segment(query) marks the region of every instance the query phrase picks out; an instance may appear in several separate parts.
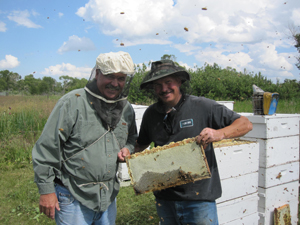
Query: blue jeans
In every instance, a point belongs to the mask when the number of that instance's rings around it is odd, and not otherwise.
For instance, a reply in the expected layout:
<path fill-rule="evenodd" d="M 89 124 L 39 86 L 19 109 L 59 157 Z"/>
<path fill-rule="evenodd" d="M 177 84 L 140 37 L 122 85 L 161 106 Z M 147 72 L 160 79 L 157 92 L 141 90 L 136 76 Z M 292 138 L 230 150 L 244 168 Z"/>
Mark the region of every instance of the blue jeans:
<path fill-rule="evenodd" d="M 55 212 L 55 220 L 57 225 L 77 225 L 75 224 L 82 225 L 115 225 L 116 215 L 117 213 L 116 200 L 111 203 L 108 209 L 104 212 L 96 212 L 84 206 L 79 202 L 75 200 L 71 193 L 64 187 L 57 184 L 55 188 L 56 190 L 56 194 L 59 202 L 60 210 Z"/>
<path fill-rule="evenodd" d="M 218 225 L 217 208 L 215 202 L 199 201 L 169 201 L 158 199 L 156 199 L 156 207 L 158 215 L 160 219 L 160 224 L 163 225 Z"/>

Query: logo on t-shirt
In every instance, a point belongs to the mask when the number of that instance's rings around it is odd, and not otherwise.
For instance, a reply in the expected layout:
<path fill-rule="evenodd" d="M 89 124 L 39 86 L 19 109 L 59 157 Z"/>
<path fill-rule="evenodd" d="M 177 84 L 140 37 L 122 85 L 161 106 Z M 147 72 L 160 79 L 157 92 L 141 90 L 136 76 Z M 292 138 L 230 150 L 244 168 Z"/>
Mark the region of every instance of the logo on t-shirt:
<path fill-rule="evenodd" d="M 192 127 L 193 125 L 193 119 L 188 119 L 184 120 L 181 120 L 180 122 L 180 126 L 181 128 Z"/>

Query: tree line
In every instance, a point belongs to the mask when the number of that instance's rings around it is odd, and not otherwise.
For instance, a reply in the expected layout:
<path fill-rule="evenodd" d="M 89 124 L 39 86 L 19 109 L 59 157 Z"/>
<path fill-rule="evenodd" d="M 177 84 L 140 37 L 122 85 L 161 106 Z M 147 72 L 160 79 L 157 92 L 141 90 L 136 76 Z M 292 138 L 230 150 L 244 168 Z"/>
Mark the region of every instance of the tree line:
<path fill-rule="evenodd" d="M 186 87 L 186 92 L 198 96 L 202 96 L 217 100 L 250 100 L 253 94 L 252 84 L 256 85 L 265 91 L 270 92 L 275 92 L 279 93 L 281 99 L 289 99 L 300 98 L 300 82 L 295 79 L 285 79 L 283 83 L 278 82 L 274 83 L 259 72 L 259 74 L 249 73 L 245 70 L 241 73 L 230 67 L 222 68 L 215 63 L 212 65 L 206 64 L 202 67 L 188 70 L 191 76 L 191 82 Z M 0 91 L 12 94 L 35 95 L 62 95 L 72 90 L 84 87 L 87 83 L 87 79 L 84 78 L 80 79 L 71 77 L 66 75 L 59 78 L 61 82 L 57 82 L 53 77 L 34 78 L 32 74 L 25 76 L 23 80 L 20 75 L 16 73 L 6 70 L 0 72 Z M 139 90 L 139 86 L 147 72 L 147 67 L 144 63 L 142 66 L 137 65 L 135 74 L 130 86 L 130 91 L 128 96 L 128 100 L 133 103 L 140 104 L 145 104 L 155 100 L 153 93 Z M 161 58 L 170 58 L 175 56 L 165 55 Z"/>
<path fill-rule="evenodd" d="M 34 78 L 33 74 L 28 75 L 23 78 L 17 73 L 7 70 L 2 70 L 0 73 L 0 92 L 4 92 L 7 94 L 5 95 L 12 94 L 35 95 L 60 95 L 68 92 L 75 89 L 80 88 L 85 86 L 88 80 L 84 78 L 80 79 L 71 77 L 67 75 L 62 76 L 58 77 L 61 82 L 56 81 L 54 78 L 46 76 L 42 78 Z"/>
<path fill-rule="evenodd" d="M 202 96 L 217 100 L 226 100 L 224 101 L 237 100 L 242 101 L 252 99 L 253 91 L 252 85 L 254 84 L 267 92 L 279 93 L 280 99 L 285 99 L 292 100 L 290 99 L 300 98 L 300 82 L 295 79 L 291 80 L 286 78 L 282 84 L 278 81 L 275 83 L 263 76 L 260 72 L 256 74 L 247 72 L 245 69 L 243 73 L 237 71 L 232 67 L 222 68 L 215 63 L 212 65 L 206 64 L 202 67 L 188 70 L 191 76 L 191 80 L 188 86 L 185 87 L 186 92 L 198 96 Z M 130 93 L 128 97 L 129 101 L 133 103 L 149 102 L 149 99 L 154 100 L 154 96 L 151 92 L 139 90 L 139 87 L 146 73 L 146 65 L 137 66 L 137 71 L 131 84 Z"/>

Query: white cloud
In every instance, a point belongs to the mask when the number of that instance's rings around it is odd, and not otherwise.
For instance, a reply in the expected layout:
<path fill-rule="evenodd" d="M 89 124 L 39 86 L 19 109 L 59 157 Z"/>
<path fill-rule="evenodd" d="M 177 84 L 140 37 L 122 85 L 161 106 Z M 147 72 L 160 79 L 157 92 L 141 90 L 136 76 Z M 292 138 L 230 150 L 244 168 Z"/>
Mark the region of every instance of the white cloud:
<path fill-rule="evenodd" d="M 278 14 L 285 15 L 281 7 L 273 8 L 273 1 L 269 0 L 263 1 L 259 1 L 251 0 L 246 2 L 234 0 L 212 2 L 207 0 L 202 1 L 198 0 L 190 1 L 178 0 L 176 5 L 172 0 L 161 1 L 157 0 L 150 1 L 144 0 L 137 1 L 133 0 L 124 1 L 120 0 L 113 1 L 105 0 L 91 0 L 83 7 L 79 8 L 76 14 L 87 21 L 91 21 L 98 25 L 100 30 L 105 34 L 130 39 L 155 37 L 156 32 L 160 34 L 156 39 L 167 39 L 171 36 L 179 37 L 191 43 L 228 41 L 231 42 L 258 42 L 262 38 L 268 38 L 270 34 L 266 32 L 275 27 L 280 28 L 285 25 L 280 24 L 280 20 L 273 20 L 274 11 L 278 18 Z M 187 27 L 189 31 L 185 32 L 183 27 Z M 208 10 L 201 10 L 205 5 Z"/>
<path fill-rule="evenodd" d="M 24 27 L 31 28 L 41 28 L 43 27 L 37 24 L 36 24 L 29 19 L 30 15 L 35 15 L 33 16 L 39 15 L 34 11 L 33 10 L 31 14 L 28 11 L 29 10 L 25 10 L 23 11 L 13 11 L 7 16 L 8 18 L 9 19 L 15 22 L 19 25 L 26 26 Z"/>
<path fill-rule="evenodd" d="M 6 25 L 4 22 L 0 21 L 0 32 L 5 32 L 7 30 Z"/>
<path fill-rule="evenodd" d="M 186 63 L 179 61 L 181 62 L 178 62 L 180 66 L 182 66 L 186 68 L 186 70 L 193 70 L 196 68 L 191 67 Z"/>
<path fill-rule="evenodd" d="M 296 8 L 298 9 L 295 9 L 292 11 L 291 20 L 294 22 L 295 26 L 300 26 L 300 8 Z"/>
<path fill-rule="evenodd" d="M 188 55 L 190 55 L 194 53 L 195 51 L 200 49 L 201 51 L 201 47 L 199 46 L 197 46 L 187 43 L 183 44 L 174 44 L 174 47 L 177 49 L 181 52 L 183 52 L 187 54 Z"/>
<path fill-rule="evenodd" d="M 96 48 L 94 44 L 90 39 L 85 37 L 79 38 L 78 36 L 74 35 L 72 36 L 70 36 L 68 41 L 63 43 L 63 44 L 58 50 L 59 54 L 60 53 L 71 51 L 88 51 L 95 50 Z"/>
<path fill-rule="evenodd" d="M 119 40 L 119 38 L 116 42 L 116 40 L 112 41 L 115 42 L 116 45 L 121 45 L 121 43 L 125 45 L 122 46 L 132 46 L 137 45 L 150 44 L 163 45 L 172 44 L 172 42 L 168 40 L 161 40 L 148 38 L 143 38 L 145 39 L 135 39 L 129 40 L 130 39 Z"/>
<path fill-rule="evenodd" d="M 218 63 L 222 68 L 229 66 L 238 70 L 244 70 L 257 72 L 261 71 L 272 76 L 292 76 L 296 68 L 282 52 L 289 51 L 294 48 L 288 36 L 290 35 L 289 26 L 300 27 L 300 1 L 296 0 L 289 1 L 269 0 L 260 1 L 256 0 L 243 1 L 237 0 L 212 0 L 174 0 L 155 0 L 151 1 L 145 0 L 117 0 L 113 1 L 107 0 L 89 0 L 87 4 L 77 10 L 77 15 L 97 26 L 103 34 L 116 37 L 123 42 L 125 46 L 131 46 L 143 44 L 153 44 L 168 45 L 189 56 L 193 55 L 198 62 Z M 201 10 L 204 6 L 208 10 Z M 183 30 L 186 26 L 188 31 Z M 121 44 L 116 41 L 116 45 Z"/>
<path fill-rule="evenodd" d="M 288 54 L 282 54 L 277 52 L 275 46 L 275 45 L 262 42 L 249 47 L 252 57 L 257 61 L 255 62 L 259 67 L 263 67 L 272 70 L 276 70 L 280 71 L 287 70 L 291 70 L 293 69 L 293 65 L 288 61 Z"/>
<path fill-rule="evenodd" d="M 76 67 L 76 66 L 69 63 L 61 63 L 63 64 L 58 64 L 54 66 L 50 66 L 40 73 L 47 76 L 51 75 L 52 76 L 58 76 L 67 75 L 71 77 L 75 77 L 80 79 L 83 78 L 89 79 L 92 68 L 86 67 Z"/>
<path fill-rule="evenodd" d="M 58 14 L 60 18 L 64 15 L 63 13 L 59 12 Z"/>
<path fill-rule="evenodd" d="M 159 0 L 148 1 L 144 0 L 136 1 L 131 0 L 126 2 L 121 0 L 111 1 L 90 0 L 84 7 L 79 8 L 76 14 L 81 17 L 82 17 L 87 21 L 91 21 L 97 24 L 104 34 L 111 35 L 117 35 L 125 37 L 140 37 L 149 36 L 146 38 L 151 38 L 151 35 L 155 37 L 156 33 L 163 34 L 166 29 L 165 25 L 164 20 L 168 20 L 169 13 L 173 13 L 172 10 L 173 0 L 167 0 L 163 1 Z"/>
<path fill-rule="evenodd" d="M 20 63 L 18 60 L 18 58 L 11 55 L 6 55 L 5 58 L 6 59 L 0 60 L 0 68 L 3 69 L 9 69 L 17 67 Z"/>
<path fill-rule="evenodd" d="M 41 15 L 39 13 L 34 10 L 31 10 L 31 14 L 34 16 L 36 16 Z"/>
<path fill-rule="evenodd" d="M 208 48 L 202 51 L 199 51 L 195 57 L 196 57 L 196 59 L 204 64 L 205 63 L 212 64 L 216 63 L 223 68 L 229 67 L 237 69 L 239 71 L 244 71 L 242 70 L 254 60 L 247 54 L 243 52 L 237 52 L 228 54 L 224 54 L 224 50 Z"/>

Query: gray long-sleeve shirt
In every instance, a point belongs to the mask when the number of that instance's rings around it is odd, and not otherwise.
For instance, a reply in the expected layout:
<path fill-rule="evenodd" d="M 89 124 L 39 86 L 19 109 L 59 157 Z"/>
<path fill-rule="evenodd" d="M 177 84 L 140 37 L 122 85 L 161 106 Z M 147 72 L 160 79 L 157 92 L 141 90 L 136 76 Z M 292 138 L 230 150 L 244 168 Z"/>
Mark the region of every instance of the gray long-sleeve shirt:
<path fill-rule="evenodd" d="M 86 91 L 82 88 L 71 92 L 62 97 L 57 103 L 48 119 L 43 131 L 32 151 L 33 166 L 35 175 L 35 181 L 38 187 L 40 194 L 46 194 L 55 192 L 54 181 L 55 177 L 61 180 L 64 185 L 79 202 L 91 209 L 98 211 L 105 211 L 110 204 L 115 198 L 119 190 L 119 184 L 116 178 L 117 162 L 117 155 L 121 148 L 125 147 L 129 149 L 131 153 L 134 151 L 134 146 L 137 135 L 134 110 L 128 101 L 124 108 L 121 118 L 115 129 L 111 131 L 102 126 L 101 120 L 94 109 L 92 103 L 88 100 Z"/>

